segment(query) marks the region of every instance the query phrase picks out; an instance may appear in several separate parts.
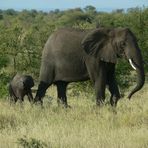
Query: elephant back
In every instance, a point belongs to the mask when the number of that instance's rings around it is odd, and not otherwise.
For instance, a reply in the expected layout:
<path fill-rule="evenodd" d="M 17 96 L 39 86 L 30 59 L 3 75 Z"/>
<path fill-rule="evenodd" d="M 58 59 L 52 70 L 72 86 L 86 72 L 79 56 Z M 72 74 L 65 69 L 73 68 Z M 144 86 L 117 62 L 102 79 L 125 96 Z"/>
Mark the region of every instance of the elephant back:
<path fill-rule="evenodd" d="M 26 75 L 16 74 L 13 78 L 11 82 L 11 85 L 14 87 L 18 87 L 16 88 L 23 89 L 32 88 L 34 86 L 34 82 L 32 77 L 28 75 Z"/>
<path fill-rule="evenodd" d="M 14 87 L 16 87 L 20 89 L 23 89 L 24 87 L 22 76 L 23 75 L 17 74 L 13 77 L 13 78 L 11 82 L 11 85 Z"/>

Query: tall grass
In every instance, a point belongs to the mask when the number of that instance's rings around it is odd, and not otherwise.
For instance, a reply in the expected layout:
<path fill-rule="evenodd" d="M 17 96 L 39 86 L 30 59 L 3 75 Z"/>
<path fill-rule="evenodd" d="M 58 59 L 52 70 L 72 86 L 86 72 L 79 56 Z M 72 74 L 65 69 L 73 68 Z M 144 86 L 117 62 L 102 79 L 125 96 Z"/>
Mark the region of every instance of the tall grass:
<path fill-rule="evenodd" d="M 31 106 L 26 100 L 23 105 L 17 104 L 13 106 L 10 106 L 8 101 L 0 101 L 0 148 L 13 148 L 17 147 L 36 148 L 48 147 L 57 148 L 100 148 L 147 148 L 148 146 L 148 85 L 145 86 L 139 93 L 135 94 L 130 102 L 126 97 L 120 100 L 117 107 L 115 108 L 110 107 L 110 105 L 106 105 L 100 108 L 95 106 L 95 102 L 92 100 L 93 96 L 91 95 L 85 95 L 85 92 L 78 95 L 80 96 L 73 96 L 69 94 L 68 102 L 73 107 L 70 109 L 63 109 L 62 107 L 58 107 L 56 101 L 56 91 L 54 87 L 50 87 L 48 94 L 53 95 L 53 99 L 45 97 L 44 109 L 38 106 Z"/>

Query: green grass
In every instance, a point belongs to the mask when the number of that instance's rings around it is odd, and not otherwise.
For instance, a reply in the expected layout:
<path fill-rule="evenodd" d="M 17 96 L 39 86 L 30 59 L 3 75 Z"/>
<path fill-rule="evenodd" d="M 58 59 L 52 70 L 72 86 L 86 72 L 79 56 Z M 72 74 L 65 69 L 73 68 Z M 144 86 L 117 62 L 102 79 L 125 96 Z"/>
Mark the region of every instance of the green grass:
<path fill-rule="evenodd" d="M 62 107 L 58 107 L 56 101 L 56 89 L 53 87 L 50 88 L 47 94 L 53 95 L 53 99 L 49 98 L 50 99 L 45 98 L 44 108 L 37 106 L 32 106 L 25 100 L 23 107 L 19 103 L 14 106 L 10 106 L 8 100 L 5 101 L 3 100 L 0 101 L 0 148 L 16 148 L 20 147 L 29 148 L 40 148 L 44 147 L 61 148 L 105 148 L 147 148 L 148 146 L 148 85 L 145 85 L 141 91 L 134 95 L 130 102 L 126 97 L 120 100 L 117 107 L 113 108 L 108 105 L 106 105 L 100 108 L 95 106 L 95 101 L 92 101 L 93 95 L 85 95 L 85 92 L 78 95 L 80 96 L 74 96 L 69 93 L 69 97 L 68 101 L 72 108 L 70 109 L 63 109 Z"/>

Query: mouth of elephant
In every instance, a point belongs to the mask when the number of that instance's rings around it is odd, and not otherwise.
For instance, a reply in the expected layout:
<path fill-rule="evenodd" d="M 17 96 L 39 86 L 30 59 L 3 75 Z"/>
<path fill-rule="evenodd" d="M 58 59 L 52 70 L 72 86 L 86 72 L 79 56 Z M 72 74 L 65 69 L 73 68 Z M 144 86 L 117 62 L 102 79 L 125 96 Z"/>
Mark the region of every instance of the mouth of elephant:
<path fill-rule="evenodd" d="M 124 50 L 122 50 L 117 53 L 117 58 L 127 58 L 126 54 Z"/>
<path fill-rule="evenodd" d="M 140 66 L 137 64 L 136 63 L 133 59 L 134 58 L 132 58 L 128 55 L 127 55 L 125 50 L 122 50 L 120 51 L 116 54 L 117 58 L 123 58 L 127 59 L 132 68 L 136 71 L 138 69 L 140 69 Z"/>

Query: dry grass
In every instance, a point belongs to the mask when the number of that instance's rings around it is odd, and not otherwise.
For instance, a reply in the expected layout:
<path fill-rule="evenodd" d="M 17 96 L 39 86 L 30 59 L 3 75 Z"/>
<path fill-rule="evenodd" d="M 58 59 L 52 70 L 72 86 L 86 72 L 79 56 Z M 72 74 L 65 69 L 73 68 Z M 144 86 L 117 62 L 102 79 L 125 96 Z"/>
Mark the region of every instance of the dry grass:
<path fill-rule="evenodd" d="M 58 147 L 67 148 L 133 148 L 148 148 L 148 86 L 147 84 L 143 89 L 133 97 L 131 101 L 125 98 L 120 101 L 117 108 L 113 108 L 108 105 L 100 108 L 95 107 L 95 102 L 92 101 L 92 97 L 85 96 L 85 93 L 81 93 L 78 97 L 69 96 L 69 104 L 73 107 L 70 109 L 65 109 L 57 107 L 54 87 L 50 88 L 50 95 L 55 97 L 52 101 L 46 100 L 44 108 L 40 108 L 39 106 L 32 106 L 26 101 L 22 107 L 20 104 L 13 106 L 9 105 L 8 101 L 0 101 L 0 148 L 30 147 L 35 148 L 45 147 L 60 148 Z"/>

